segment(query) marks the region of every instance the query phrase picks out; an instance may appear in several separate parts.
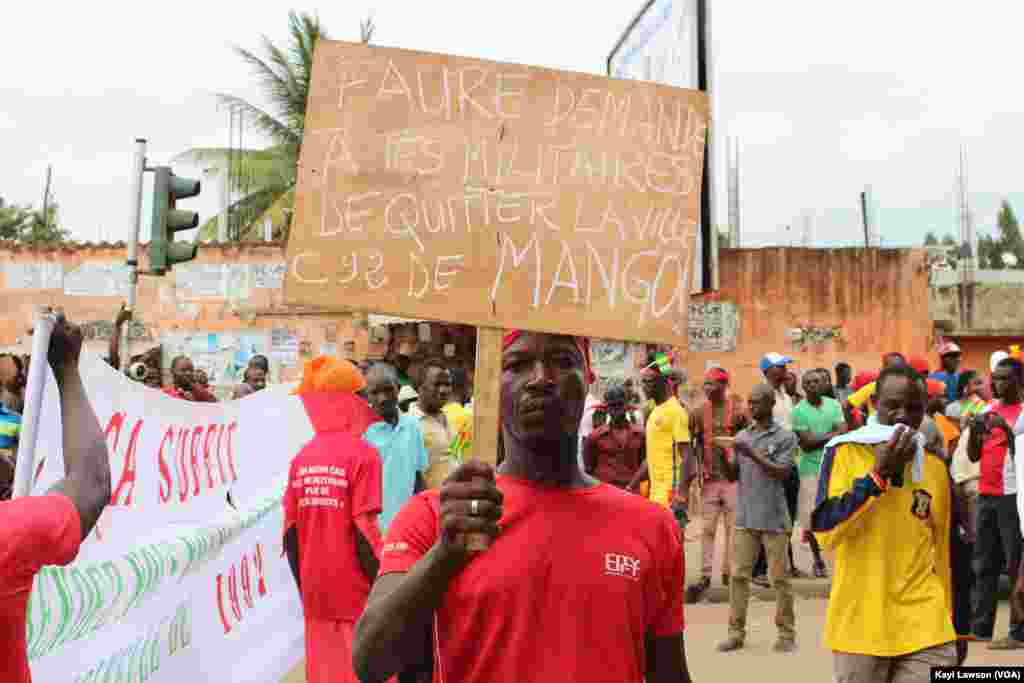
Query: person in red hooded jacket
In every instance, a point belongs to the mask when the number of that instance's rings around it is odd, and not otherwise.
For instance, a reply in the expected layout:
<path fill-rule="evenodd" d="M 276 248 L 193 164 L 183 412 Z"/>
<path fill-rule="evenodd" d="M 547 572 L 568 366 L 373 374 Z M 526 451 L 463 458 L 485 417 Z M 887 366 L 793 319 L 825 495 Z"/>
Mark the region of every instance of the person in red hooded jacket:
<path fill-rule="evenodd" d="M 349 362 L 324 355 L 307 363 L 298 393 L 314 430 L 314 436 L 292 460 L 284 499 L 285 517 L 284 548 L 301 597 L 305 617 L 306 683 L 358 683 L 352 664 L 352 646 L 355 624 L 365 606 L 379 563 L 380 533 L 377 518 L 382 509 L 381 459 L 376 449 L 360 437 L 379 417 L 356 392 L 366 386 L 364 376 Z"/>

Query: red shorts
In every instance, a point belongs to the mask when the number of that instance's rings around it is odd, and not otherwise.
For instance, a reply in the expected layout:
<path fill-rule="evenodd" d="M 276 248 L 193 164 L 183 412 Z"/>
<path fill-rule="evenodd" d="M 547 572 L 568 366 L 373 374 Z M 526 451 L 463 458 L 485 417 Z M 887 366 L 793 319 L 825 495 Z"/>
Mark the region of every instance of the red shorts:
<path fill-rule="evenodd" d="M 353 670 L 352 653 L 354 639 L 355 623 L 348 621 L 321 619 L 305 617 L 306 683 L 361 683 Z"/>

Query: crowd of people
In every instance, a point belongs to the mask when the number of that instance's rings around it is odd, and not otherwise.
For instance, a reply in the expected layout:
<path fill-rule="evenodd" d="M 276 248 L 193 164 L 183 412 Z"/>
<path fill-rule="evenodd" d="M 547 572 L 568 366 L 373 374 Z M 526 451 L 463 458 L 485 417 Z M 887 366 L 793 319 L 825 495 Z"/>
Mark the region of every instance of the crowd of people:
<path fill-rule="evenodd" d="M 1024 475 L 1014 440 L 1024 432 L 1024 366 L 1016 353 L 993 357 L 990 378 L 960 367 L 960 348 L 943 344 L 934 373 L 926 360 L 885 353 L 879 370 L 855 370 L 845 363 L 796 373 L 792 359 L 772 352 L 761 359 L 759 382 L 745 398 L 736 393 L 729 368 L 709 367 L 702 381 L 703 398 L 693 402 L 682 388 L 686 376 L 653 360 L 636 378 L 605 384 L 597 397 L 587 339 L 512 331 L 505 337 L 501 382 L 500 445 L 496 468 L 472 457 L 472 378 L 441 360 L 427 359 L 411 371 L 408 357 L 357 365 L 327 356 L 307 362 L 297 391 L 316 435 L 291 462 L 285 499 L 285 549 L 304 608 L 307 681 L 548 680 L 689 681 L 684 641 L 684 603 L 701 600 L 712 584 L 717 536 L 724 535 L 721 581 L 730 593 L 722 653 L 744 648 L 751 583 L 775 589 L 778 653 L 798 650 L 792 578 L 833 576 L 824 641 L 833 652 L 836 681 L 926 680 L 929 667 L 964 662 L 969 641 L 985 641 L 992 649 L 1024 649 L 1024 598 L 1020 482 Z M 32 572 L 0 626 L 13 635 L 34 571 L 44 563 L 68 563 L 98 515 L 92 496 L 103 484 L 101 445 L 90 442 L 70 455 L 67 491 L 0 508 L 12 526 L 53 539 L 52 553 L 24 558 L 16 544 L 0 549 L 0 572 L 16 566 Z M 61 387 L 65 422 L 91 435 L 98 427 L 76 379 L 80 332 L 62 319 L 49 356 Z M 171 364 L 169 395 L 182 400 L 216 400 L 188 358 Z M 701 578 L 686 587 L 683 547 L 691 513 L 701 515 Z M 1006 637 L 994 638 L 998 584 L 1004 572 L 1014 585 Z M 266 386 L 267 359 L 256 356 L 245 371 L 243 397 Z M 794 527 L 814 558 L 807 574 L 793 562 Z M 16 657 L 0 667 L 4 680 L 27 681 L 27 665 Z M 156 388 L 150 366 L 135 378 Z M 822 551 L 833 552 L 831 569 Z"/>

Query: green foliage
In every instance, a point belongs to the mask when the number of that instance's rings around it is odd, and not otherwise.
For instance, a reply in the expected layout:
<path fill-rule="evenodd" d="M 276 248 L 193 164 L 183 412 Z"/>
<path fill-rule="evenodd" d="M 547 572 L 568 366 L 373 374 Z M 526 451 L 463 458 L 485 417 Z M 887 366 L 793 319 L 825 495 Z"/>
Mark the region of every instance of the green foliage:
<path fill-rule="evenodd" d="M 941 244 L 944 246 L 957 246 L 957 241 L 954 236 L 950 233 L 946 233 L 941 240 Z"/>
<path fill-rule="evenodd" d="M 32 219 L 32 212 L 31 207 L 7 204 L 4 199 L 0 196 L 0 240 L 18 240 L 27 228 Z"/>
<path fill-rule="evenodd" d="M 998 245 L 1000 253 L 1000 263 L 1002 267 L 1002 255 L 1006 253 L 1012 254 L 1016 259 L 1016 263 L 1012 268 L 1024 268 L 1024 240 L 1021 235 L 1019 224 L 1012 207 L 1008 201 L 1003 200 L 997 219 L 997 224 L 999 235 Z"/>
<path fill-rule="evenodd" d="M 44 217 L 42 210 L 36 210 L 29 206 L 21 206 L 8 204 L 0 197 L 0 240 L 7 240 L 36 245 L 62 242 L 67 240 L 70 232 L 59 225 L 59 208 L 56 202 L 51 202 Z"/>
<path fill-rule="evenodd" d="M 939 245 L 939 240 L 934 231 L 929 231 L 925 233 L 924 242 L 924 246 L 935 246 Z"/>
<path fill-rule="evenodd" d="M 997 218 L 997 235 L 985 234 L 978 236 L 978 267 L 982 269 L 1024 269 L 1024 237 L 1022 237 L 1018 220 L 1012 207 L 1008 201 L 1003 200 Z M 1006 254 L 1013 255 L 1008 264 L 1004 259 Z"/>
<path fill-rule="evenodd" d="M 1004 267 L 999 254 L 1000 251 L 996 240 L 990 235 L 981 235 L 978 239 L 978 244 L 977 265 L 979 269 L 1003 269 Z"/>

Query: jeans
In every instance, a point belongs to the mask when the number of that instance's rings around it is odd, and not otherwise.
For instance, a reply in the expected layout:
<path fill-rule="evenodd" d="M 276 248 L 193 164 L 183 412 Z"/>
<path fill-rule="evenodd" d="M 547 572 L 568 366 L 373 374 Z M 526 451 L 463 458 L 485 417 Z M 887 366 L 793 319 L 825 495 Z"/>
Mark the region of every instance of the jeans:
<path fill-rule="evenodd" d="M 974 635 L 985 638 L 991 638 L 994 632 L 997 604 L 998 580 L 1005 567 L 1013 584 L 1021 562 L 1022 542 L 1019 518 L 1016 505 L 1016 494 L 999 496 L 980 495 L 978 499 L 976 537 L 973 566 L 975 577 L 972 606 L 972 628 Z M 1024 615 L 1019 614 L 1011 602 L 1009 636 L 1024 641 Z"/>
<path fill-rule="evenodd" d="M 742 641 L 745 637 L 752 568 L 759 551 L 766 551 L 769 577 L 776 590 L 776 622 L 780 640 L 795 640 L 795 624 L 794 601 L 786 559 L 787 540 L 790 535 L 788 531 L 771 532 L 736 528 L 733 533 L 734 546 L 732 574 L 729 585 L 730 601 L 729 636 Z"/>
<path fill-rule="evenodd" d="M 713 557 L 719 519 L 721 518 L 726 536 L 725 541 L 722 574 L 729 574 L 731 569 L 732 547 L 736 508 L 737 483 L 724 480 L 713 480 L 705 484 L 703 489 L 702 512 L 703 521 L 702 532 L 702 577 L 710 578 L 712 573 Z"/>

